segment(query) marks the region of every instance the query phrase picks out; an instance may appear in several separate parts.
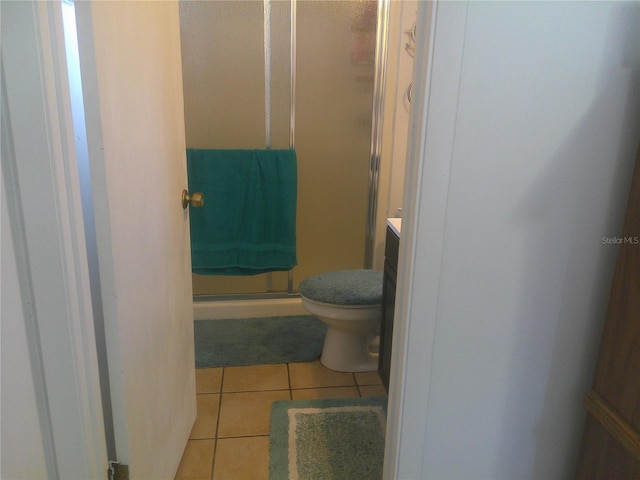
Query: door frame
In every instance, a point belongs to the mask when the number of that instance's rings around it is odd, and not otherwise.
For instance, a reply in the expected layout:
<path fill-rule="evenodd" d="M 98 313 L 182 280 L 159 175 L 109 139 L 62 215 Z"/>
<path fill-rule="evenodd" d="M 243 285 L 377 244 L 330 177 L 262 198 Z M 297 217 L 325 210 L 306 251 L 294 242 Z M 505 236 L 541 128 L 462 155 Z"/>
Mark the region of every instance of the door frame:
<path fill-rule="evenodd" d="M 48 478 L 107 478 L 107 458 L 99 377 L 78 169 L 74 141 L 61 6 L 59 2 L 3 2 L 3 17 L 10 13 L 13 22 L 3 22 L 2 43 L 3 90 L 3 139 L 9 143 L 2 166 L 7 188 L 9 214 L 15 241 L 21 251 L 16 253 L 25 315 L 24 320 L 36 398 L 39 408 L 42 447 L 45 453 Z"/>
<path fill-rule="evenodd" d="M 422 463 L 427 427 L 427 406 L 431 371 L 427 368 L 434 350 L 439 275 L 444 244 L 445 214 L 447 205 L 459 82 L 462 71 L 462 60 L 468 2 L 446 2 L 431 0 L 417 4 L 412 106 L 410 115 L 405 174 L 405 187 L 395 309 L 383 478 L 422 478 Z M 438 58 L 447 58 L 446 65 L 434 61 L 436 22 L 438 26 Z M 429 244 L 429 249 L 422 248 L 418 256 L 417 248 Z M 429 225 L 429 230 L 421 229 L 420 223 Z M 438 122 L 429 122 L 429 117 L 438 117 Z"/>

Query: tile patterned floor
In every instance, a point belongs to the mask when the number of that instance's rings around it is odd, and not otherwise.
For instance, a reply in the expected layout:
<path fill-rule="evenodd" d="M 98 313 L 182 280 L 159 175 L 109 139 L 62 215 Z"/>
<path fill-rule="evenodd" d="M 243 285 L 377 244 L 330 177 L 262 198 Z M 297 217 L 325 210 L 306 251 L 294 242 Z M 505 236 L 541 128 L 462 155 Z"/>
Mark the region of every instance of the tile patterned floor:
<path fill-rule="evenodd" d="M 276 400 L 381 396 L 387 395 L 376 372 L 342 373 L 329 370 L 318 362 L 201 369 L 196 369 L 197 405 L 198 413 L 175 480 L 268 480 L 269 458 L 269 421 L 272 402 Z"/>

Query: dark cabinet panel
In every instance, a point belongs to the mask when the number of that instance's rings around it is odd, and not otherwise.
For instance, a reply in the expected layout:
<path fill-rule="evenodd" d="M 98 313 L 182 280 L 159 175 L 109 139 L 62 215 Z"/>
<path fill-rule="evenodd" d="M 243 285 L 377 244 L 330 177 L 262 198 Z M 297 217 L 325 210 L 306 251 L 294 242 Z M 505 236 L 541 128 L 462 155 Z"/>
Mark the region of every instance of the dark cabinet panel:
<path fill-rule="evenodd" d="M 380 349 L 378 370 L 384 386 L 388 392 L 389 386 L 390 368 L 393 330 L 396 288 L 397 271 L 399 242 L 399 238 L 392 229 L 388 226 L 386 236 L 385 253 L 383 295 L 383 312 L 381 326 Z"/>

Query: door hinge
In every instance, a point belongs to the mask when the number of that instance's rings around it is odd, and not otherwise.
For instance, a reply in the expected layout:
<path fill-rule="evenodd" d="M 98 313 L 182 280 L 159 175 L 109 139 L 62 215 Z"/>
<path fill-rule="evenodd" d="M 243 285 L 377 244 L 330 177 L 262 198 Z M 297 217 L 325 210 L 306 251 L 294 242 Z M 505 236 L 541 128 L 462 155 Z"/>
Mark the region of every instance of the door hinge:
<path fill-rule="evenodd" d="M 129 469 L 128 465 L 121 464 L 117 462 L 110 461 L 108 471 L 108 480 L 129 480 Z"/>

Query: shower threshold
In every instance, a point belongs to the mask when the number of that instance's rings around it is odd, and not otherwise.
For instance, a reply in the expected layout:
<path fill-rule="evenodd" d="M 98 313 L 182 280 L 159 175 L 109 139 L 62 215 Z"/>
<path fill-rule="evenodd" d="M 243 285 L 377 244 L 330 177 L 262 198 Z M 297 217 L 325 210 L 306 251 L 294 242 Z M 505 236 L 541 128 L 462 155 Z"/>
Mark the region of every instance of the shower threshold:
<path fill-rule="evenodd" d="M 279 292 L 265 292 L 263 293 L 242 293 L 236 294 L 194 295 L 193 298 L 194 303 L 204 302 L 238 300 L 251 300 L 270 299 L 293 298 L 298 298 L 301 296 L 297 293 Z"/>
<path fill-rule="evenodd" d="M 193 304 L 194 320 L 245 318 L 272 317 L 299 315 L 309 314 L 304 308 L 299 294 L 278 293 L 248 294 L 222 295 L 195 295 Z"/>

